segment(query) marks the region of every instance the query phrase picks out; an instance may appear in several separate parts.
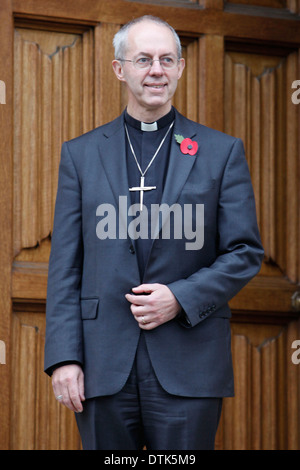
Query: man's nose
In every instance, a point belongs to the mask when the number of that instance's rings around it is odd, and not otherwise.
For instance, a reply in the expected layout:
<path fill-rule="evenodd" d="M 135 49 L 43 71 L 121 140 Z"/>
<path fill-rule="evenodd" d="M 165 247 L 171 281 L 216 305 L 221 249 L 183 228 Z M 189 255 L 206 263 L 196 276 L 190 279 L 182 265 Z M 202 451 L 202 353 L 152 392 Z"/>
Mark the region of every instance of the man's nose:
<path fill-rule="evenodd" d="M 153 75 L 162 75 L 164 72 L 164 70 L 159 60 L 153 60 L 152 65 L 150 68 L 149 73 Z"/>

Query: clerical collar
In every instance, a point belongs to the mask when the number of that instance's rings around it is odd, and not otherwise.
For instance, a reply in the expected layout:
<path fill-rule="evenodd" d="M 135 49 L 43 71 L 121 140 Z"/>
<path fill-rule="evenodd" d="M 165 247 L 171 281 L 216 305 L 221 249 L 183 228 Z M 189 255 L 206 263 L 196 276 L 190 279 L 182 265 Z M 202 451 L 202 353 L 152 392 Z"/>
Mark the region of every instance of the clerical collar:
<path fill-rule="evenodd" d="M 175 117 L 175 112 L 173 107 L 172 107 L 169 113 L 168 113 L 164 116 L 158 120 L 152 123 L 145 123 L 138 120 L 137 120 L 128 114 L 127 109 L 125 110 L 124 115 L 124 116 L 126 123 L 135 128 L 139 130 L 145 131 L 148 132 L 155 131 L 159 129 L 161 129 L 171 124 Z"/>

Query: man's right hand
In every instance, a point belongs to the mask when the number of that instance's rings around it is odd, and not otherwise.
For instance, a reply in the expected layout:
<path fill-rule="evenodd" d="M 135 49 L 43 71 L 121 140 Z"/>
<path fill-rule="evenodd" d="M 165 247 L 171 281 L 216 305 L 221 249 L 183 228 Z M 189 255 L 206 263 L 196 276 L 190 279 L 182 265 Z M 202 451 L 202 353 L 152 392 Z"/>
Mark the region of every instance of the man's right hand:
<path fill-rule="evenodd" d="M 56 398 L 59 402 L 63 404 L 71 410 L 75 412 L 82 412 L 83 410 L 82 401 L 86 400 L 85 399 L 84 394 L 84 375 L 82 370 L 80 366 L 76 364 L 71 364 L 63 366 L 56 368 L 52 375 L 52 384 L 54 393 Z"/>

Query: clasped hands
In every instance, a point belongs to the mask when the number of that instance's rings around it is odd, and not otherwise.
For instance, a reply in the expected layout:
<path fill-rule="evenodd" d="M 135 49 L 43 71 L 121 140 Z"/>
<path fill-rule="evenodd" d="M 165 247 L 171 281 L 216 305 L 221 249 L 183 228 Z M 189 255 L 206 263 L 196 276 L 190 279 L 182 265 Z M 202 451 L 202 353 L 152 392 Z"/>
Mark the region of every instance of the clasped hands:
<path fill-rule="evenodd" d="M 133 294 L 126 294 L 125 297 L 130 303 L 131 314 L 132 313 L 140 328 L 146 330 L 151 330 L 173 319 L 180 312 L 181 308 L 174 295 L 166 285 L 156 283 L 154 284 L 143 284 L 132 289 Z M 76 364 L 70 364 L 59 367 L 54 370 L 52 377 L 52 385 L 55 396 L 60 398 L 59 402 L 65 405 L 71 410 L 75 412 L 82 412 L 83 408 L 82 403 L 85 399 L 84 394 L 84 379 L 83 372 L 80 366 Z"/>
<path fill-rule="evenodd" d="M 154 284 L 143 284 L 132 289 L 133 294 L 126 294 L 125 297 L 131 304 L 131 311 L 140 328 L 146 330 L 150 330 L 156 328 L 156 327 L 173 319 L 179 312 L 181 308 L 173 294 L 167 286 L 158 283 Z"/>

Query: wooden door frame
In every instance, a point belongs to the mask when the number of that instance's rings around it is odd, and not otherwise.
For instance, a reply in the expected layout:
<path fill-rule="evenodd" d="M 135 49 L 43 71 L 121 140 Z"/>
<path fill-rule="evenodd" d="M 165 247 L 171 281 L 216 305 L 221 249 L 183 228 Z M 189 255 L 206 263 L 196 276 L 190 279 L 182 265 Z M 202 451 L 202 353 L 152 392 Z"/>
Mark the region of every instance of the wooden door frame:
<path fill-rule="evenodd" d="M 2 0 L 0 4 L 0 42 L 1 46 L 0 63 L 0 79 L 3 80 L 6 86 L 6 104 L 0 104 L 0 217 L 1 221 L 0 240 L 0 258 L 1 262 L 0 277 L 0 285 L 1 289 L 0 302 L 0 340 L 4 342 L 5 348 L 5 364 L 0 364 L 0 382 L 1 396 L 0 419 L 0 449 L 9 449 L 10 423 L 10 381 L 11 373 L 10 368 L 11 360 L 10 342 L 11 326 L 11 313 L 12 309 L 11 298 L 12 241 L 12 215 L 13 183 L 12 179 L 13 159 L 13 127 L 12 123 L 13 119 L 13 25 L 12 0 Z"/>

